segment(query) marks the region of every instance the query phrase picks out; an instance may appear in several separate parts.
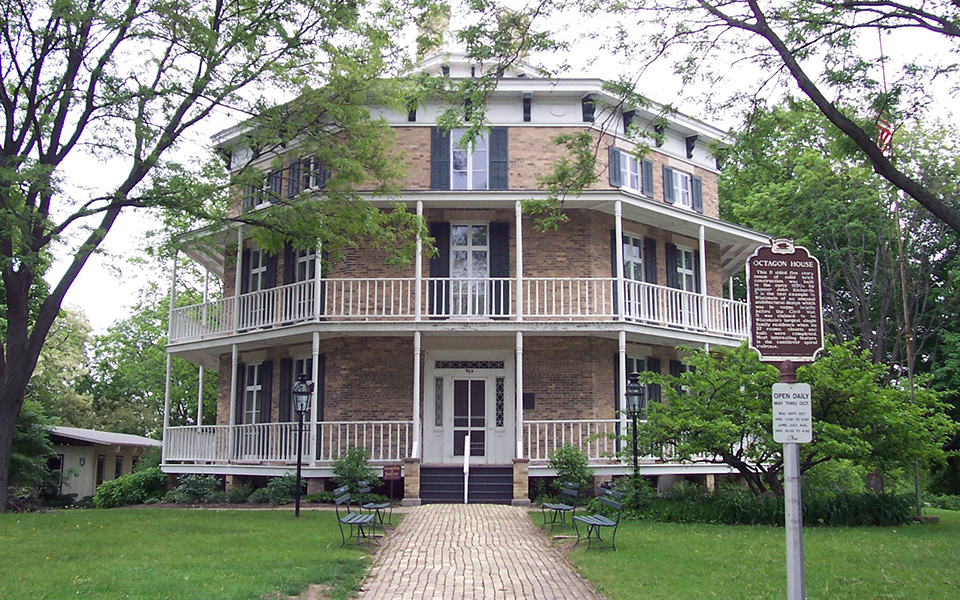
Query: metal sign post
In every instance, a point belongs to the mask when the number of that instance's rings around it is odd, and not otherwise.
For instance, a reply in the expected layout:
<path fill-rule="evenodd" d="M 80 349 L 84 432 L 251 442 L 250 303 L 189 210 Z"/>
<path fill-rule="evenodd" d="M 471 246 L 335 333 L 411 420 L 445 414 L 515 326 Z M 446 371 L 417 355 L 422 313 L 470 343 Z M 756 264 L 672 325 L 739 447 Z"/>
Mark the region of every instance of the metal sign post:
<path fill-rule="evenodd" d="M 773 439 L 783 445 L 786 551 L 788 600 L 805 600 L 805 587 L 799 454 L 799 444 L 812 441 L 812 401 L 810 385 L 796 383 L 796 362 L 813 362 L 823 345 L 822 317 L 819 261 L 804 248 L 795 247 L 792 240 L 772 240 L 771 247 L 760 247 L 747 262 L 748 310 L 750 326 L 750 347 L 757 351 L 762 361 L 775 364 L 780 369 L 780 383 L 773 386 Z"/>

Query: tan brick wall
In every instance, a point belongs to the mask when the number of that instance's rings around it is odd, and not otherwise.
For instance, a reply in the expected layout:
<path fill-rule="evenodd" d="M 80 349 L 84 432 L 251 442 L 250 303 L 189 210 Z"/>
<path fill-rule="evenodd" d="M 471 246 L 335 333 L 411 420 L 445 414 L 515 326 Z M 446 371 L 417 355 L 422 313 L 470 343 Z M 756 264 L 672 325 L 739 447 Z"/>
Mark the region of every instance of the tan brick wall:
<path fill-rule="evenodd" d="M 524 392 L 535 393 L 535 409 L 524 411 L 524 418 L 530 420 L 575 419 L 606 419 L 614 417 L 614 401 L 613 360 L 618 348 L 615 340 L 580 337 L 537 337 L 527 336 L 524 340 Z"/>
<path fill-rule="evenodd" d="M 396 134 L 395 145 L 390 155 L 406 163 L 406 176 L 401 185 L 401 189 L 413 191 L 430 190 L 431 130 L 427 127 L 404 127 L 393 127 Z"/>
<path fill-rule="evenodd" d="M 387 338 L 353 337 L 324 340 L 321 344 L 321 352 L 326 357 L 324 415 L 325 420 L 412 420 L 413 352 L 413 338 Z"/>

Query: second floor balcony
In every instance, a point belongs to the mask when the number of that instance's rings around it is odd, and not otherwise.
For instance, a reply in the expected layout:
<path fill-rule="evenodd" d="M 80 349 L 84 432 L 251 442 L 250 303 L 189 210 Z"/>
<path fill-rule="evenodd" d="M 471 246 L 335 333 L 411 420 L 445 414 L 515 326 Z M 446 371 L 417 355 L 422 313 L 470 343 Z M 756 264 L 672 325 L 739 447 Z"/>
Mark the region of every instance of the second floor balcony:
<path fill-rule="evenodd" d="M 336 278 L 305 281 L 173 309 L 170 320 L 169 343 L 173 344 L 225 337 L 253 331 L 311 323 L 342 323 L 359 322 L 388 324 L 427 321 L 467 322 L 474 323 L 516 321 L 543 323 L 608 323 L 617 321 L 668 329 L 679 329 L 737 340 L 747 337 L 747 310 L 746 303 L 657 285 L 627 280 L 620 285 L 617 278 L 530 278 Z"/>

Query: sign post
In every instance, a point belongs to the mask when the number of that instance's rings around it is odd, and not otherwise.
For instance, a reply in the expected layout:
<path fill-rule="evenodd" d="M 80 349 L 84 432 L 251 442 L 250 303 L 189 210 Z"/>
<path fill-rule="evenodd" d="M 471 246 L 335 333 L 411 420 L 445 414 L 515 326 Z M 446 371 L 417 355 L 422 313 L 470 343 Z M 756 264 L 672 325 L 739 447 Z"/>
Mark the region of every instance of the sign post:
<path fill-rule="evenodd" d="M 811 392 L 809 385 L 796 383 L 796 363 L 813 361 L 823 346 L 822 317 L 819 261 L 804 248 L 794 246 L 793 240 L 772 240 L 771 247 L 760 247 L 747 262 L 748 312 L 750 324 L 750 347 L 758 352 L 763 362 L 776 364 L 780 371 L 780 382 L 773 387 L 773 417 L 774 441 L 783 444 L 785 519 L 788 600 L 804 600 L 805 584 L 802 527 L 802 510 L 798 444 L 812 441 Z"/>

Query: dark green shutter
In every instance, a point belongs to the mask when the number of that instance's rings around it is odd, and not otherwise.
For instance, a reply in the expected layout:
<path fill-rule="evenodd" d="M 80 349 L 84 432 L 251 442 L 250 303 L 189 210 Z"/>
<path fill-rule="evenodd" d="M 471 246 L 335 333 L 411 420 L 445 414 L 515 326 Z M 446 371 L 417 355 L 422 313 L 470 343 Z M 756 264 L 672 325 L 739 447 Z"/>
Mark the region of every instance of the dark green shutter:
<path fill-rule="evenodd" d="M 245 393 L 245 369 L 246 365 L 243 363 L 238 363 L 237 368 L 237 385 L 235 397 L 235 407 L 234 424 L 243 424 L 243 401 Z"/>
<path fill-rule="evenodd" d="M 614 383 L 613 387 L 614 391 L 614 414 L 617 418 L 615 424 L 615 429 L 616 449 L 618 453 L 621 448 L 621 431 L 619 415 L 620 415 L 620 398 L 621 394 L 620 387 L 620 357 L 619 352 L 614 354 Z"/>
<path fill-rule="evenodd" d="M 653 197 L 653 191 L 654 187 L 653 182 L 653 163 L 649 160 L 645 159 L 641 162 L 642 172 L 642 193 L 647 196 Z"/>
<path fill-rule="evenodd" d="M 679 280 L 677 268 L 677 247 L 673 244 L 667 243 L 665 249 L 666 272 L 667 278 L 667 286 L 674 289 L 679 289 Z"/>
<path fill-rule="evenodd" d="M 451 230 L 449 222 L 430 223 L 430 234 L 435 241 L 436 252 L 431 256 L 429 264 L 429 273 L 431 278 L 448 278 L 450 271 L 450 240 Z M 447 283 L 431 282 L 428 288 L 429 292 L 430 312 L 434 314 L 443 314 L 448 312 L 448 293 L 449 287 Z"/>
<path fill-rule="evenodd" d="M 664 198 L 665 202 L 673 204 L 676 200 L 674 196 L 673 177 L 673 170 L 665 165 L 663 167 L 663 178 Z"/>
<path fill-rule="evenodd" d="M 489 160 L 490 178 L 489 189 L 494 190 L 508 190 L 508 174 L 509 170 L 508 155 L 508 128 L 504 127 L 493 127 L 490 132 L 489 145 L 490 151 Z"/>
<path fill-rule="evenodd" d="M 692 198 L 692 207 L 696 212 L 703 213 L 702 184 L 702 179 L 699 177 L 692 177 L 692 188 L 691 192 Z"/>
<path fill-rule="evenodd" d="M 620 157 L 620 150 L 612 146 L 608 147 L 608 160 L 609 182 L 612 187 L 622 187 L 622 177 Z"/>
<path fill-rule="evenodd" d="M 495 278 L 509 278 L 509 234 L 510 224 L 503 222 L 491 222 L 489 226 L 490 264 L 490 277 Z M 510 310 L 509 282 L 501 281 L 493 281 L 491 285 L 490 295 L 491 303 L 491 315 L 508 314 Z"/>
<path fill-rule="evenodd" d="M 296 253 L 292 245 L 288 241 L 284 246 L 284 259 L 283 280 L 283 284 L 286 285 L 292 284 L 296 282 Z"/>
<path fill-rule="evenodd" d="M 251 209 L 255 206 L 255 202 L 257 190 L 255 186 L 249 184 L 244 186 L 243 201 L 243 210 L 246 211 Z"/>
<path fill-rule="evenodd" d="M 682 362 L 678 360 L 669 360 L 669 374 L 673 377 L 680 377 L 682 373 Z"/>
<path fill-rule="evenodd" d="M 317 421 L 323 421 L 324 415 L 324 396 L 325 374 L 325 355 L 319 355 L 319 361 L 317 370 L 318 376 L 318 381 L 314 383 L 317 394 Z"/>
<path fill-rule="evenodd" d="M 273 361 L 265 361 L 260 366 L 262 376 L 262 380 L 260 396 L 260 422 L 267 423 L 271 422 L 272 395 Z"/>
<path fill-rule="evenodd" d="M 288 169 L 287 196 L 290 198 L 294 198 L 300 191 L 300 161 L 294 161 L 290 163 Z"/>
<path fill-rule="evenodd" d="M 270 191 L 270 196 L 269 200 L 271 203 L 275 203 L 281 198 L 282 190 L 282 171 L 271 171 L 268 176 L 268 184 Z"/>
<path fill-rule="evenodd" d="M 240 287 L 240 293 L 243 294 L 248 293 L 249 289 L 249 278 L 251 253 L 249 249 L 243 249 L 241 256 L 241 262 L 238 274 L 238 276 Z"/>
<path fill-rule="evenodd" d="M 266 265 L 265 276 L 266 281 L 265 282 L 264 289 L 268 289 L 276 287 L 277 283 L 277 254 L 272 254 L 261 253 L 261 260 L 264 260 Z"/>
<path fill-rule="evenodd" d="M 648 405 L 652 403 L 660 403 L 662 397 L 661 386 L 658 384 L 647 384 L 649 394 Z M 649 357 L 646 361 L 646 371 L 658 374 L 661 374 L 661 364 L 659 358 Z"/>
<path fill-rule="evenodd" d="M 643 242 L 644 278 L 646 283 L 657 284 L 657 257 L 656 240 L 648 237 L 644 237 Z"/>
<path fill-rule="evenodd" d="M 431 190 L 450 190 L 450 138 L 449 134 L 436 127 L 431 127 Z"/>
<path fill-rule="evenodd" d="M 701 259 L 699 251 L 695 251 L 693 254 L 694 260 L 694 279 L 695 287 L 694 291 L 697 293 L 702 293 L 701 276 L 700 261 Z"/>
<path fill-rule="evenodd" d="M 279 375 L 280 379 L 279 386 L 279 407 L 278 422 L 286 423 L 292 421 L 292 384 L 293 362 L 291 358 L 283 358 L 280 362 L 280 371 Z"/>

